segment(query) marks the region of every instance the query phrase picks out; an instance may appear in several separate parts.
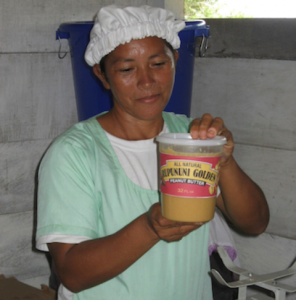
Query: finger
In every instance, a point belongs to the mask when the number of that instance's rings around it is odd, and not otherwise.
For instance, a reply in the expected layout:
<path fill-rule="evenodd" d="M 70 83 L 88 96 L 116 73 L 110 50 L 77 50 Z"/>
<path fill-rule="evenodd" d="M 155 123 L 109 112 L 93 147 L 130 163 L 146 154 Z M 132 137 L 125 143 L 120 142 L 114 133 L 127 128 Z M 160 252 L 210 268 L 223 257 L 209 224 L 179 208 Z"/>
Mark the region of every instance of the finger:
<path fill-rule="evenodd" d="M 221 164 L 222 164 L 228 161 L 228 159 L 232 156 L 234 149 L 234 143 L 232 133 L 226 129 L 227 130 L 222 131 L 221 135 L 225 137 L 227 141 L 227 143 L 223 146 L 223 150 L 221 160 Z"/>
<path fill-rule="evenodd" d="M 205 139 L 209 136 L 207 136 L 207 132 L 212 123 L 213 118 L 210 114 L 206 113 L 208 114 L 204 114 L 201 119 L 197 119 L 193 120 L 191 124 L 190 133 L 193 139 L 198 139 L 196 138 Z"/>
<path fill-rule="evenodd" d="M 161 231 L 159 231 L 159 237 L 167 241 L 172 241 L 179 240 L 193 231 L 197 229 L 204 224 L 202 223 L 200 223 L 192 225 L 189 223 L 190 225 L 178 225 L 173 227 L 167 228 Z"/>
<path fill-rule="evenodd" d="M 201 120 L 199 119 L 194 119 L 191 123 L 190 128 L 190 132 L 191 136 L 193 139 L 197 139 L 199 136 L 199 128 Z"/>
<path fill-rule="evenodd" d="M 212 125 L 211 123 L 210 127 L 207 132 L 207 137 L 209 138 L 213 138 L 218 135 L 222 135 L 221 134 L 226 127 L 225 128 L 224 122 L 222 118 L 217 117 L 212 120 Z"/>
<path fill-rule="evenodd" d="M 234 142 L 233 140 L 233 136 L 231 132 L 224 126 L 224 127 L 220 133 L 218 134 L 226 138 L 227 142 L 226 145 L 231 146 L 233 146 Z"/>
<path fill-rule="evenodd" d="M 202 139 L 206 139 L 208 138 L 208 134 L 209 128 L 210 128 L 213 121 L 213 117 L 209 114 L 204 114 L 202 118 L 200 123 L 199 134 L 199 138 Z"/>
<path fill-rule="evenodd" d="M 161 219 L 160 217 L 159 222 L 162 226 L 169 228 L 180 227 L 186 227 L 191 226 L 195 227 L 196 226 L 200 226 L 204 224 L 204 222 L 186 222 L 174 221 L 167 219 L 161 215 Z"/>
<path fill-rule="evenodd" d="M 177 232 L 174 234 L 163 233 L 163 234 L 160 238 L 166 241 L 178 241 L 182 239 L 184 237 L 190 234 L 192 231 L 198 229 L 196 228 L 193 229 L 187 232 L 183 233 L 183 232 L 181 233 Z"/>
<path fill-rule="evenodd" d="M 177 221 L 175 222 L 174 223 L 174 227 L 181 227 L 196 226 L 200 226 L 204 224 L 204 222 L 183 222 Z"/>

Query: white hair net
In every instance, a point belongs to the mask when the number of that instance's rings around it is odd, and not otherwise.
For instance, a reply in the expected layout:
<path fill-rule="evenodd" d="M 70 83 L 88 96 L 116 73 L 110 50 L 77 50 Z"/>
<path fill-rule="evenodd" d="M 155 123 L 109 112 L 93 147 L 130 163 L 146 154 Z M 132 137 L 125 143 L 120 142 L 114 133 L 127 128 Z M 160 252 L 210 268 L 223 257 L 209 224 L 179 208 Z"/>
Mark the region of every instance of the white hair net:
<path fill-rule="evenodd" d="M 151 7 L 146 5 L 139 7 L 128 7 L 122 8 L 115 5 L 111 5 L 101 8 L 96 17 L 95 22 L 90 35 L 90 40 L 85 53 L 85 61 L 91 66 L 98 64 L 103 57 L 115 49 L 118 45 L 127 43 L 134 39 L 142 39 L 151 36 L 156 36 L 165 40 L 172 45 L 173 49 L 178 49 L 180 46 L 180 40 L 177 33 L 185 27 L 185 22 L 181 20 L 175 20 L 173 13 L 165 9 L 161 8 Z"/>

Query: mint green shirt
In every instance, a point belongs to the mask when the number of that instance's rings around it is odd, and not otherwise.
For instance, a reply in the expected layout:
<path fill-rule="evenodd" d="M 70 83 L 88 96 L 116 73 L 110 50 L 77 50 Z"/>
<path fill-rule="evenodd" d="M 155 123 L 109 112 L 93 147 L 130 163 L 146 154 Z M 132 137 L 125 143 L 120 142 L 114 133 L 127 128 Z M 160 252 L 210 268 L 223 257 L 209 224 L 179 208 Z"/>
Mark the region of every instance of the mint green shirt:
<path fill-rule="evenodd" d="M 100 238 L 115 233 L 140 215 L 148 211 L 152 204 L 159 201 L 159 191 L 144 189 L 133 183 L 125 174 L 104 131 L 94 117 L 86 121 L 77 124 L 57 138 L 44 157 L 41 164 L 39 172 L 38 214 L 37 237 L 53 233 L 57 234 L 83 236 L 93 239 Z M 178 242 L 170 242 L 160 241 L 151 249 L 125 271 L 116 277 L 102 284 L 74 295 L 73 299 L 90 300 L 196 300 L 208 300 L 212 299 L 209 264 L 208 245 L 209 225 L 207 223 Z M 163 116 L 170 132 L 188 132 L 190 121 L 186 116 L 163 112 Z"/>

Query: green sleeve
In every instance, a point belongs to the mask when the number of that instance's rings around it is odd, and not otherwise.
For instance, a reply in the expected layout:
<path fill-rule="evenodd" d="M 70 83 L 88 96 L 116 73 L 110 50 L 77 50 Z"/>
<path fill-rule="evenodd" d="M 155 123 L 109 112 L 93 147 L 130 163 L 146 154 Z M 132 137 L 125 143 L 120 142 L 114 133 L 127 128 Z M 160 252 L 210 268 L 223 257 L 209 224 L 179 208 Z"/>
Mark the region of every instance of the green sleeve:
<path fill-rule="evenodd" d="M 188 133 L 190 128 L 190 124 L 193 119 L 192 118 L 188 118 L 186 115 L 182 115 L 169 112 L 163 112 L 163 117 L 165 122 L 168 127 L 168 128 L 171 133 L 179 133 L 177 132 L 184 133 L 184 132 Z"/>
<path fill-rule="evenodd" d="M 100 195 L 95 193 L 93 177 L 91 171 L 92 171 L 89 150 L 85 148 L 77 142 L 73 141 L 67 141 L 67 139 L 60 139 L 50 147 L 42 161 L 39 171 L 38 196 L 38 213 L 37 238 L 41 236 L 54 233 L 57 234 L 76 235 L 85 236 L 91 238 L 97 238 L 97 229 L 98 217 L 100 206 Z"/>

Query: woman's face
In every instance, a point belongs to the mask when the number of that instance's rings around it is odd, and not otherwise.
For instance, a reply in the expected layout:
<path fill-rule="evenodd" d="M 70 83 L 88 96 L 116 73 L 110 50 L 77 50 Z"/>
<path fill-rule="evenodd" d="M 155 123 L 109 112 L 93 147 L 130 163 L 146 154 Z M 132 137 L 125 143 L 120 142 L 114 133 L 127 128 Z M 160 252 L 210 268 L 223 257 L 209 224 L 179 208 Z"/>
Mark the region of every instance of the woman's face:
<path fill-rule="evenodd" d="M 106 57 L 105 64 L 105 73 L 102 73 L 99 65 L 94 65 L 94 72 L 101 80 L 106 88 L 111 90 L 113 95 L 114 105 L 113 109 L 117 110 L 117 112 L 123 113 L 140 120 L 152 120 L 160 117 L 163 110 L 167 104 L 171 95 L 174 82 L 175 72 L 175 65 L 178 55 L 177 51 L 173 54 L 164 41 L 157 37 L 149 37 L 132 41 L 126 44 L 119 46 Z"/>

